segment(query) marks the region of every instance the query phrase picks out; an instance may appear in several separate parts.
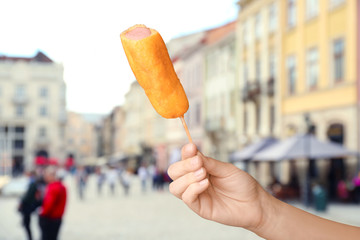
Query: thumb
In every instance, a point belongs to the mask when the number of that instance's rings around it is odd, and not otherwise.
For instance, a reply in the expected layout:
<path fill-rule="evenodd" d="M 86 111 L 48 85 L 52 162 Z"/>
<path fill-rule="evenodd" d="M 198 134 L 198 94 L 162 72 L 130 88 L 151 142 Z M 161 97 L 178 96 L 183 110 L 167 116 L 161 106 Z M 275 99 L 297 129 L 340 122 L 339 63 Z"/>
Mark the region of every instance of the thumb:
<path fill-rule="evenodd" d="M 202 153 L 198 151 L 198 154 L 201 158 L 203 162 L 203 165 L 206 170 L 208 174 L 219 177 L 227 176 L 231 172 L 236 168 L 235 166 L 229 163 L 222 162 L 218 160 L 208 157 L 204 156 Z"/>

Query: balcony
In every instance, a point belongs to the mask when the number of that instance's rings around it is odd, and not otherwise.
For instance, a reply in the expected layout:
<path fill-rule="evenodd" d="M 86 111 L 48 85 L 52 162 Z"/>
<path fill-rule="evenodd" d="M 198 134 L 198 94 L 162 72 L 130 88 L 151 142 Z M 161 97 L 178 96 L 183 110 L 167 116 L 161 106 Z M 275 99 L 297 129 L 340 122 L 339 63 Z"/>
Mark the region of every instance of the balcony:
<path fill-rule="evenodd" d="M 23 105 L 28 103 L 29 100 L 27 96 L 21 95 L 15 95 L 13 98 L 13 103 L 15 104 L 19 104 Z"/>
<path fill-rule="evenodd" d="M 272 97 L 275 95 L 275 80 L 272 76 L 271 78 L 269 78 L 266 84 L 267 84 L 267 92 L 266 90 L 267 96 Z"/>
<path fill-rule="evenodd" d="M 259 81 L 254 81 L 246 84 L 246 85 L 243 89 L 242 95 L 242 99 L 244 102 L 249 101 L 255 101 L 260 94 L 261 93 Z"/>

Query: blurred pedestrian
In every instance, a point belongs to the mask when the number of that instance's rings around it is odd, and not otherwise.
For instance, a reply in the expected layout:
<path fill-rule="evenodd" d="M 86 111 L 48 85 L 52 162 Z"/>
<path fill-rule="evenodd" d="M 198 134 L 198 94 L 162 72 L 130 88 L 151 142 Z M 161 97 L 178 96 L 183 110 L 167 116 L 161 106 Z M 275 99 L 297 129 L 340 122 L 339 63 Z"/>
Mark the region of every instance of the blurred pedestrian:
<path fill-rule="evenodd" d="M 106 179 L 109 185 L 111 194 L 114 195 L 115 193 L 115 185 L 118 180 L 118 173 L 115 167 L 116 166 L 110 166 L 106 174 Z"/>
<path fill-rule="evenodd" d="M 65 167 L 66 169 L 69 173 L 74 174 L 76 168 L 75 167 L 75 163 L 73 154 L 69 154 L 67 158 L 65 163 Z"/>
<path fill-rule="evenodd" d="M 121 183 L 123 187 L 125 196 L 128 196 L 129 194 L 130 187 L 131 183 L 131 174 L 129 170 L 128 168 L 128 170 L 124 170 L 121 174 L 121 178 L 120 176 Z"/>
<path fill-rule="evenodd" d="M 156 168 L 154 164 L 150 164 L 150 166 L 148 168 L 148 172 L 150 177 L 152 181 L 152 187 L 154 191 L 156 188 Z"/>
<path fill-rule="evenodd" d="M 97 167 L 96 171 L 97 179 L 97 189 L 98 195 L 101 195 L 102 191 L 102 187 L 106 179 L 105 175 L 103 171 L 102 167 Z"/>
<path fill-rule="evenodd" d="M 147 192 L 146 191 L 146 184 L 148 177 L 148 171 L 145 165 L 146 164 L 142 164 L 139 168 L 138 171 L 138 175 L 141 182 L 141 188 L 143 193 Z"/>
<path fill-rule="evenodd" d="M 31 221 L 31 216 L 34 211 L 40 206 L 41 206 L 42 200 L 41 188 L 45 185 L 41 178 L 37 176 L 35 171 L 31 171 L 29 174 L 29 185 L 26 192 L 25 193 L 21 199 L 19 206 L 18 205 L 18 210 L 22 216 L 22 222 L 23 226 L 25 229 L 27 237 L 28 240 L 32 240 Z"/>
<path fill-rule="evenodd" d="M 88 175 L 86 170 L 84 166 L 78 166 L 76 172 L 76 180 L 79 197 L 82 201 L 84 198 L 84 194 L 86 186 L 87 180 Z"/>
<path fill-rule="evenodd" d="M 67 195 L 66 188 L 58 178 L 57 175 L 56 169 L 54 166 L 50 166 L 45 169 L 44 176 L 44 180 L 48 184 L 46 189 L 44 198 L 39 216 L 39 223 L 41 231 L 41 240 L 57 240 L 65 208 Z"/>

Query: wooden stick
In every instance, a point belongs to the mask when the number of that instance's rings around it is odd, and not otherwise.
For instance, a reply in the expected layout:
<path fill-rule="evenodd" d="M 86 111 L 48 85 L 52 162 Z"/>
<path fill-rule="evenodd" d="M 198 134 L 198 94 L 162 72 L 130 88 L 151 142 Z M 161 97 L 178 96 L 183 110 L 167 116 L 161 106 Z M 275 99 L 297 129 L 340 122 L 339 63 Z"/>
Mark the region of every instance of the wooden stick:
<path fill-rule="evenodd" d="M 182 123 L 185 130 L 190 143 L 193 143 L 191 136 L 186 123 L 184 117 L 185 116 L 181 116 L 180 118 Z"/>

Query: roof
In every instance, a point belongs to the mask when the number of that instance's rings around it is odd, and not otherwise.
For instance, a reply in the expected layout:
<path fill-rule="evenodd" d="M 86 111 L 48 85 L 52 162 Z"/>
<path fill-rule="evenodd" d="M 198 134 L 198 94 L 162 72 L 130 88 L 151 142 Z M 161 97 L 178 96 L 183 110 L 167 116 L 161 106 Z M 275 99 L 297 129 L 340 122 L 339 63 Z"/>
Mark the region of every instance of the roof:
<path fill-rule="evenodd" d="M 38 51 L 36 55 L 32 57 L 12 56 L 0 55 L 0 61 L 12 61 L 16 62 L 17 61 L 34 62 L 51 63 L 53 62 L 49 57 L 42 52 L 40 51 Z"/>
<path fill-rule="evenodd" d="M 225 37 L 229 34 L 235 32 L 236 28 L 236 21 L 232 21 L 224 25 L 207 31 L 206 40 L 205 40 L 207 45 L 210 45 L 219 41 Z"/>
<path fill-rule="evenodd" d="M 198 32 L 177 38 L 171 40 L 167 43 L 167 47 L 171 57 L 172 62 L 176 62 L 178 59 L 187 57 L 189 55 L 199 49 L 203 46 L 213 44 L 221 40 L 227 36 L 231 33 L 235 32 L 236 28 L 236 21 L 232 21 L 219 27 L 217 27 L 207 30 Z"/>

